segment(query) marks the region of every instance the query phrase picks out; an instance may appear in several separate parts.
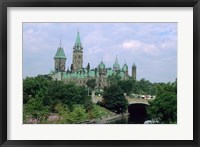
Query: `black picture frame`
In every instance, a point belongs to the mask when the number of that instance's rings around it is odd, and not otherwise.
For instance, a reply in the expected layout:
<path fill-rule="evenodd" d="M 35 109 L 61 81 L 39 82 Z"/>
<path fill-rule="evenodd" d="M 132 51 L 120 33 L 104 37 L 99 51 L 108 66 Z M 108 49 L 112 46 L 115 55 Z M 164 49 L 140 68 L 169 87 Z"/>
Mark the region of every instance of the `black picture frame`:
<path fill-rule="evenodd" d="M 200 145 L 199 140 L 200 139 L 199 134 L 200 127 L 199 126 L 200 113 L 199 102 L 199 76 L 200 70 L 199 66 L 200 58 L 200 36 L 200 4 L 199 0 L 95 0 L 97 1 L 91 0 L 25 0 L 1 0 L 0 5 L 0 9 L 1 13 L 0 18 L 0 60 L 0 146 L 4 147 L 8 147 L 33 146 L 71 146 L 75 147 L 84 146 L 136 146 L 147 147 L 152 146 L 166 147 L 168 146 L 173 147 L 177 146 L 188 147 L 196 147 Z M 49 140 L 51 141 L 43 140 L 41 141 L 37 140 L 7 140 L 7 76 L 7 26 L 7 7 L 193 7 L 193 71 L 193 120 L 193 140 L 143 140 L 120 140 L 116 141 L 112 140 L 87 140 L 83 141 L 79 140 L 59 140 Z"/>

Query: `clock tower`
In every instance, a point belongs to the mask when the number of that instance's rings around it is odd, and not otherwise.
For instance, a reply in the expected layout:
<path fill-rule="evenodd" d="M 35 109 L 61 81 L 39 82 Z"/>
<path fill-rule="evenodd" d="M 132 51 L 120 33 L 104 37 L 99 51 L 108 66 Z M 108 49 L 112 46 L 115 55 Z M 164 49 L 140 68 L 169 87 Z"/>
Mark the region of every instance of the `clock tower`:
<path fill-rule="evenodd" d="M 73 49 L 73 59 L 72 64 L 73 62 L 73 70 L 75 71 L 79 69 L 82 69 L 83 67 L 83 48 L 81 43 L 79 31 L 78 30 L 76 39 Z"/>

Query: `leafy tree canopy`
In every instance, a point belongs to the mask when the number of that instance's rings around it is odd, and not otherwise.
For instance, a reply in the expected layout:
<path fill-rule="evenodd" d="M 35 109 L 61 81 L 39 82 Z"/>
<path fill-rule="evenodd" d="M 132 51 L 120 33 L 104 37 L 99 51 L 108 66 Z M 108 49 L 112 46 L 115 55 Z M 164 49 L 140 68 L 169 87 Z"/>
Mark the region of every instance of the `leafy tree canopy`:
<path fill-rule="evenodd" d="M 125 94 L 126 93 L 128 96 L 130 94 L 133 88 L 133 82 L 130 80 L 123 80 L 122 82 L 122 80 L 118 82 L 118 84 Z"/>
<path fill-rule="evenodd" d="M 128 102 L 124 95 L 124 93 L 122 89 L 121 90 L 120 86 L 116 85 L 111 85 L 111 86 L 104 89 L 103 98 L 103 105 L 108 109 L 114 112 L 118 113 L 122 113 L 126 112 L 128 106 Z"/>
<path fill-rule="evenodd" d="M 158 94 L 156 98 L 153 100 L 148 102 L 150 104 L 147 110 L 148 115 L 154 120 L 158 120 L 163 123 L 176 123 L 177 121 L 177 87 L 175 83 L 170 83 L 166 84 L 158 85 Z"/>
<path fill-rule="evenodd" d="M 89 79 L 86 83 L 87 86 L 93 90 L 97 84 L 95 79 Z"/>

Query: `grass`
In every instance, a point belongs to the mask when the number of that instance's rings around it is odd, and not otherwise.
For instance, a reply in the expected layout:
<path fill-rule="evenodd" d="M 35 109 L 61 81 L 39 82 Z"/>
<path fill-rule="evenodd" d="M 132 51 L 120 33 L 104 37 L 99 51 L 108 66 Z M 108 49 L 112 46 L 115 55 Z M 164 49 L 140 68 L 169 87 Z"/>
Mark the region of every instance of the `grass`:
<path fill-rule="evenodd" d="M 103 107 L 96 105 L 96 108 L 97 106 L 100 112 L 101 112 L 100 115 L 103 116 L 107 116 L 115 114 L 111 111 L 110 111 L 107 109 Z"/>

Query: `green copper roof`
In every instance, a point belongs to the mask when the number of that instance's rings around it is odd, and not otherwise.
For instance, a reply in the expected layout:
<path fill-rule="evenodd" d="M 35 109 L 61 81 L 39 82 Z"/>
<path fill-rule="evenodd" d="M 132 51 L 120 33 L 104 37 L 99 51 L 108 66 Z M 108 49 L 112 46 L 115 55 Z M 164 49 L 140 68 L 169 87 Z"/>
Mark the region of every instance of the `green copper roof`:
<path fill-rule="evenodd" d="M 56 54 L 54 58 L 55 60 L 55 58 L 59 58 L 66 59 L 66 57 L 64 51 L 62 47 L 59 47 L 57 50 Z"/>
<path fill-rule="evenodd" d="M 73 48 L 74 50 L 78 51 L 82 51 L 83 48 L 81 43 L 79 31 L 78 31 L 76 39 L 75 44 Z"/>
<path fill-rule="evenodd" d="M 127 71 L 128 69 L 128 65 L 125 63 L 122 69 L 123 71 Z"/>
<path fill-rule="evenodd" d="M 102 60 L 100 64 L 99 63 L 99 68 L 103 69 L 104 67 L 105 69 L 105 65 Z"/>
<path fill-rule="evenodd" d="M 78 74 L 76 73 L 72 73 L 71 76 L 73 78 L 77 78 L 78 76 Z"/>
<path fill-rule="evenodd" d="M 114 64 L 113 67 L 118 68 L 120 68 L 120 66 L 118 62 L 117 56 L 116 54 L 116 59 Z"/>
<path fill-rule="evenodd" d="M 94 77 L 95 77 L 95 71 L 91 70 L 90 72 L 89 70 L 89 76 Z"/>
<path fill-rule="evenodd" d="M 125 76 L 123 72 L 120 72 L 120 76 L 123 77 Z"/>
<path fill-rule="evenodd" d="M 82 44 L 81 43 L 79 32 L 77 34 L 76 42 L 74 43 L 78 44 Z"/>
<path fill-rule="evenodd" d="M 113 70 L 109 69 L 108 71 L 107 69 L 107 76 L 111 76 L 113 74 Z"/>
<path fill-rule="evenodd" d="M 65 71 L 62 76 L 63 79 L 66 79 L 67 77 L 67 73 Z"/>

